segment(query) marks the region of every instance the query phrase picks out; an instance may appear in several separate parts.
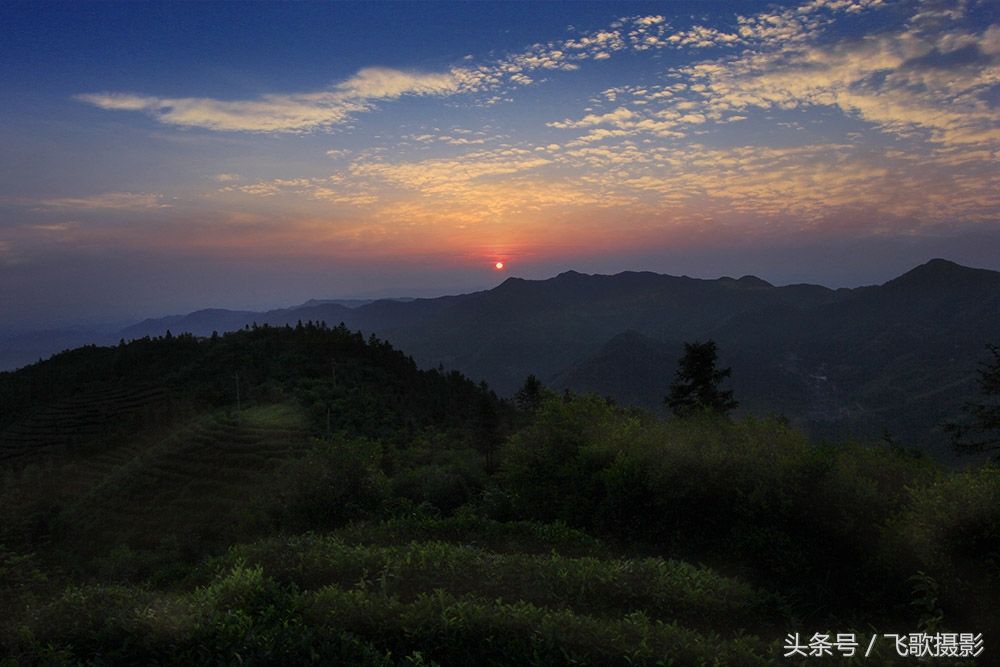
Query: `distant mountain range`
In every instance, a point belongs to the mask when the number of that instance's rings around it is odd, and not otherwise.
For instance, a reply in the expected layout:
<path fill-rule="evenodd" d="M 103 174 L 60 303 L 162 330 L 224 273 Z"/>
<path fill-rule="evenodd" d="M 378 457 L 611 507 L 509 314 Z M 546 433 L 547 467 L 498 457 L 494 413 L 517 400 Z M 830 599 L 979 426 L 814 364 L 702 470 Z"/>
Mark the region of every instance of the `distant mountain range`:
<path fill-rule="evenodd" d="M 805 284 L 778 287 L 753 276 L 707 280 L 640 272 L 592 276 L 569 271 L 547 280 L 510 279 L 493 289 L 463 295 L 421 299 L 361 301 L 312 300 L 296 307 L 260 312 L 212 309 L 140 322 L 101 339 L 77 340 L 77 344 L 186 332 L 204 336 L 256 324 L 281 325 L 310 320 L 345 325 L 386 339 L 425 367 L 445 366 L 486 381 L 502 395 L 511 395 L 531 372 L 555 390 L 595 391 L 625 403 L 660 409 L 685 341 L 715 339 L 722 364 L 732 367 L 732 387 L 743 408 L 753 413 L 782 413 L 818 437 L 896 438 L 900 443 L 944 450 L 941 423 L 957 415 L 975 392 L 975 371 L 988 343 L 1000 343 L 1000 272 L 965 267 L 936 258 L 880 286 L 836 290 Z M 0 363 L 9 368 L 75 344 L 64 331 L 44 353 L 44 336 L 0 341 Z"/>

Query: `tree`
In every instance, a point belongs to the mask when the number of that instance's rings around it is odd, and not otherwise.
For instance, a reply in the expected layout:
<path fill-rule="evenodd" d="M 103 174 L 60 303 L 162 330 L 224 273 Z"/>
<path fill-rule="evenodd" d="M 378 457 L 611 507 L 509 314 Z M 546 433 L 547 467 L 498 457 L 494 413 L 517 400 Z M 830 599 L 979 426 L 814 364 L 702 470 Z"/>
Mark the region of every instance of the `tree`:
<path fill-rule="evenodd" d="M 987 345 L 993 357 L 991 361 L 980 363 L 977 381 L 981 397 L 980 402 L 971 402 L 966 404 L 965 410 L 970 419 L 966 424 L 948 424 L 946 428 L 952 435 L 954 448 L 961 454 L 992 453 L 994 460 L 1000 461 L 1000 345 Z"/>
<path fill-rule="evenodd" d="M 491 472 L 495 469 L 495 454 L 501 439 L 499 434 L 500 426 L 500 417 L 496 406 L 497 400 L 495 393 L 491 391 L 484 380 L 479 386 L 479 403 L 475 418 L 475 431 L 479 444 L 479 448 L 484 453 L 486 469 Z"/>
<path fill-rule="evenodd" d="M 677 373 L 665 402 L 672 412 L 679 417 L 685 417 L 704 412 L 709 412 L 724 415 L 738 406 L 732 391 L 720 389 L 720 385 L 731 373 L 731 368 L 717 370 L 716 365 L 717 354 L 715 341 L 710 340 L 703 343 L 685 343 L 685 354 L 679 361 Z"/>
<path fill-rule="evenodd" d="M 529 412 L 533 412 L 537 410 L 541 403 L 543 395 L 543 387 L 541 383 L 533 374 L 529 374 L 526 379 L 523 385 L 515 395 L 515 401 L 517 405 L 522 411 Z"/>

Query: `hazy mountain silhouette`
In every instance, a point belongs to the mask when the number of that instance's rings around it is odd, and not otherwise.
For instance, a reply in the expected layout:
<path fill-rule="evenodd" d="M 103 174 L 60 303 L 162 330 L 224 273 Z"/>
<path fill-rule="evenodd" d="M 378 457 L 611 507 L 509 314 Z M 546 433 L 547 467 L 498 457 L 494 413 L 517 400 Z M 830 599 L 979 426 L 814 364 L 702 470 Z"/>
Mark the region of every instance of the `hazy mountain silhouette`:
<path fill-rule="evenodd" d="M 754 413 L 781 412 L 818 435 L 878 437 L 886 428 L 899 439 L 917 443 L 944 442 L 936 428 L 974 394 L 974 371 L 987 343 L 1000 341 L 1000 272 L 969 268 L 937 258 L 879 286 L 835 290 L 807 283 L 777 287 L 755 276 L 709 280 L 639 272 L 595 276 L 568 271 L 546 280 L 509 279 L 493 289 L 457 296 L 369 302 L 311 301 L 296 307 L 262 312 L 203 310 L 188 315 L 148 320 L 119 332 L 126 340 L 165 332 L 203 334 L 242 328 L 251 323 L 279 325 L 311 320 L 337 323 L 385 338 L 426 367 L 442 365 L 486 381 L 502 395 L 510 395 L 530 372 L 552 387 L 604 393 L 626 403 L 660 407 L 684 341 L 715 339 L 722 364 L 733 367 L 732 386 L 743 408 Z"/>

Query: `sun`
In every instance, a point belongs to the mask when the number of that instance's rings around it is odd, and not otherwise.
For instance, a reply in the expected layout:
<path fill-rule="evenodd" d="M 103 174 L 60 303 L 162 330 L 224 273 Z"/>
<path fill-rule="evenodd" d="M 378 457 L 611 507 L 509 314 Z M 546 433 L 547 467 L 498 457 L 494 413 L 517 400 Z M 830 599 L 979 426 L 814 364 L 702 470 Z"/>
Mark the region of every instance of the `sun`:
<path fill-rule="evenodd" d="M 504 263 L 500 261 L 499 261 L 495 263 L 495 269 L 498 270 L 503 270 L 504 268 Z"/>

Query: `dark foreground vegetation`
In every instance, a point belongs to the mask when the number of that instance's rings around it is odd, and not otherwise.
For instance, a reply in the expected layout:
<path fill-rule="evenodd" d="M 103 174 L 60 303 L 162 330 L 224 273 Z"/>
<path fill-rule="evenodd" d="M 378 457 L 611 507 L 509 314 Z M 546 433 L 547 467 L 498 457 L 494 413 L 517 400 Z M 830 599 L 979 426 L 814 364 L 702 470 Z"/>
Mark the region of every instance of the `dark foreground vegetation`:
<path fill-rule="evenodd" d="M 1000 475 L 995 465 L 952 472 L 896 443 L 812 443 L 779 418 L 733 420 L 711 411 L 666 419 L 591 396 L 557 395 L 531 381 L 512 403 L 456 373 L 424 371 L 385 343 L 337 328 L 309 324 L 292 328 L 259 328 L 203 339 L 173 336 L 68 352 L 0 378 L 0 656 L 0 664 L 265 664 L 462 665 L 466 664 L 727 665 L 785 664 L 782 644 L 786 633 L 856 633 L 863 648 L 872 633 L 982 632 L 988 659 L 1000 636 Z M 910 664 L 881 641 L 867 664 Z"/>

